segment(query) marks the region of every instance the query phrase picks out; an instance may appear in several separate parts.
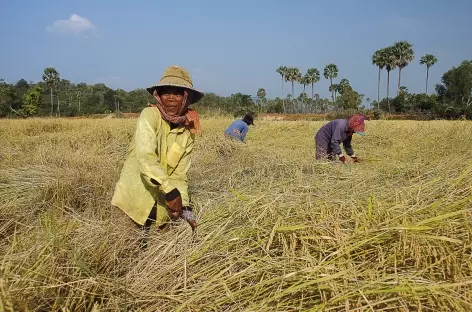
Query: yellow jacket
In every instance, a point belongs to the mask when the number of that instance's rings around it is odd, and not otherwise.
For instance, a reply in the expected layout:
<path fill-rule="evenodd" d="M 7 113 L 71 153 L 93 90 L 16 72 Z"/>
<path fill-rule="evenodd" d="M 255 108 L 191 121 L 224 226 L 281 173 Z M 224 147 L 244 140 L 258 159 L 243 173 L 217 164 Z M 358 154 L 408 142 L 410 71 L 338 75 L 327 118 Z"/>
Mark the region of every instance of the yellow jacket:
<path fill-rule="evenodd" d="M 129 148 L 128 155 L 124 163 L 111 203 L 121 209 L 132 219 L 139 224 L 144 224 L 155 202 L 157 201 L 157 218 L 156 223 L 159 225 L 169 219 L 166 211 L 165 194 L 176 188 L 181 192 L 183 206 L 189 205 L 188 185 L 187 174 L 191 164 L 191 153 L 193 148 L 195 136 L 188 130 L 180 126 L 171 130 L 169 123 L 162 118 L 158 109 L 154 107 L 148 107 L 143 109 L 138 119 L 135 134 Z"/>

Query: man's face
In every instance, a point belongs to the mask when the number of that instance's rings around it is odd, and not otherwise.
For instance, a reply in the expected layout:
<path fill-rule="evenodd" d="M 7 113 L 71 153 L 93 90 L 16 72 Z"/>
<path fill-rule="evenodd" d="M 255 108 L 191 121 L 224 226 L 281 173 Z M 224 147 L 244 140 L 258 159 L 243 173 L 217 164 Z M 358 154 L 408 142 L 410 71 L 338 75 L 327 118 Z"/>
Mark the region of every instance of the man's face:
<path fill-rule="evenodd" d="M 178 115 L 180 112 L 182 107 L 184 96 L 184 89 L 177 87 L 172 87 L 164 87 L 159 91 L 159 95 L 162 103 L 165 109 L 169 114 L 174 115 Z"/>

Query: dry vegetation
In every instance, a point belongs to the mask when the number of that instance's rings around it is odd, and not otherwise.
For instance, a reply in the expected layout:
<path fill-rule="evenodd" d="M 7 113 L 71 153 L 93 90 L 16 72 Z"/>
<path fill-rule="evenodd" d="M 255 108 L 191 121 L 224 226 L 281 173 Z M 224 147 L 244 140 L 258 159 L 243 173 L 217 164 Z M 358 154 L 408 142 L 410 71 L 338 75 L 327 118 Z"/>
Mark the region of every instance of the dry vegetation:
<path fill-rule="evenodd" d="M 469 158 L 472 139 L 472 123 L 465 121 L 368 121 L 366 138 L 354 137 L 354 149 L 365 161 L 359 164 L 336 165 L 314 162 L 313 135 L 323 122 L 297 121 L 259 121 L 250 129 L 247 146 L 226 140 L 221 134 L 231 119 L 207 118 L 203 120 L 204 134 L 195 146 L 190 186 L 201 225 L 193 238 L 188 224 L 179 222 L 166 233 L 152 232 L 149 250 L 143 252 L 138 249 L 139 232 L 116 208 L 110 207 L 110 200 L 135 124 L 134 119 L 56 120 L 2 120 L 0 126 L 0 311 L 241 311 L 472 311 L 472 163 Z"/>

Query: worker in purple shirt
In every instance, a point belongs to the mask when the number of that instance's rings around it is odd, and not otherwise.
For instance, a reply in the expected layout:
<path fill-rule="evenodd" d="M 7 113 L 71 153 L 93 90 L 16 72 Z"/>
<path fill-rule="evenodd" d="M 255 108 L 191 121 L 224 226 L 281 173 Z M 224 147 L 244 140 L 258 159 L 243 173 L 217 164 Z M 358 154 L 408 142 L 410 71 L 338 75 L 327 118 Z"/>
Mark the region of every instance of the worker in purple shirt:
<path fill-rule="evenodd" d="M 315 137 L 316 151 L 316 159 L 320 160 L 327 159 L 333 161 L 336 159 L 336 154 L 342 163 L 345 163 L 346 158 L 342 151 L 340 144 L 342 143 L 346 154 L 352 158 L 354 162 L 359 162 L 360 158 L 356 156 L 352 147 L 351 142 L 353 134 L 356 133 L 365 137 L 365 117 L 359 113 L 347 119 L 338 119 L 331 121 L 319 129 Z"/>
<path fill-rule="evenodd" d="M 233 121 L 230 125 L 225 131 L 225 135 L 232 138 L 236 139 L 244 143 L 245 143 L 246 135 L 248 131 L 248 126 L 250 125 L 254 125 L 252 116 L 248 114 L 247 114 L 241 119 Z"/>

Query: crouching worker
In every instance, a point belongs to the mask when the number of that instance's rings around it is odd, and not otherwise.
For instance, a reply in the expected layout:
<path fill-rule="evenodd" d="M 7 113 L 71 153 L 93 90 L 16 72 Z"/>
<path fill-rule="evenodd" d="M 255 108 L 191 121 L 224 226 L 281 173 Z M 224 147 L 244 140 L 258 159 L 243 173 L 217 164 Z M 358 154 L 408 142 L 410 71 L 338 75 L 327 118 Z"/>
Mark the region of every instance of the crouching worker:
<path fill-rule="evenodd" d="M 118 207 L 132 219 L 136 224 L 144 230 L 145 237 L 148 234 L 151 224 L 155 223 L 162 231 L 171 220 L 175 221 L 179 218 L 186 219 L 194 230 L 197 225 L 189 203 L 187 174 L 191 165 L 191 156 L 196 134 L 201 134 L 198 114 L 188 106 L 198 101 L 203 97 L 203 93 L 193 88 L 191 77 L 185 69 L 177 66 L 172 66 L 166 69 L 160 81 L 155 85 L 146 90 L 153 95 L 156 102 L 143 109 L 140 114 L 132 141 L 111 201 L 112 205 Z M 142 247 L 146 248 L 146 238 L 142 242 Z"/>
<path fill-rule="evenodd" d="M 246 135 L 249 129 L 248 125 L 254 125 L 253 121 L 253 117 L 249 114 L 247 114 L 241 119 L 233 121 L 230 125 L 225 131 L 225 135 L 228 137 L 233 138 L 242 142 L 245 143 L 246 137 Z"/>
<path fill-rule="evenodd" d="M 352 137 L 354 133 L 358 133 L 360 135 L 365 136 L 365 124 L 364 122 L 365 118 L 362 114 L 357 114 L 348 119 L 338 119 L 331 121 L 319 129 L 315 137 L 316 151 L 316 160 L 323 160 L 327 159 L 333 161 L 338 157 L 341 162 L 345 164 L 346 158 L 342 151 L 340 144 L 342 143 L 346 154 L 352 158 L 354 162 L 359 162 L 360 158 L 356 156 L 352 147 L 351 144 Z"/>

